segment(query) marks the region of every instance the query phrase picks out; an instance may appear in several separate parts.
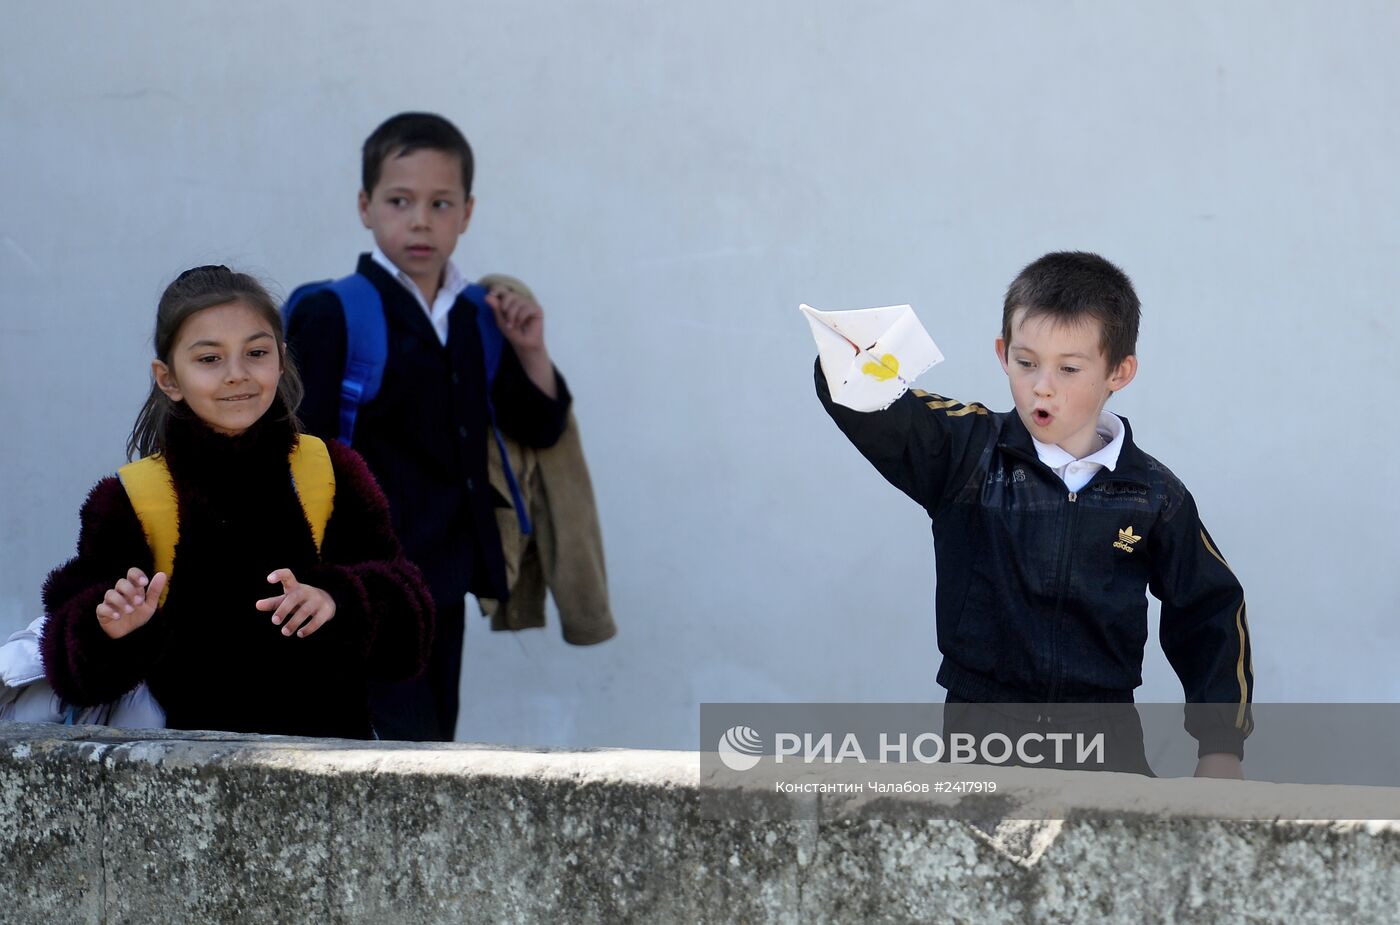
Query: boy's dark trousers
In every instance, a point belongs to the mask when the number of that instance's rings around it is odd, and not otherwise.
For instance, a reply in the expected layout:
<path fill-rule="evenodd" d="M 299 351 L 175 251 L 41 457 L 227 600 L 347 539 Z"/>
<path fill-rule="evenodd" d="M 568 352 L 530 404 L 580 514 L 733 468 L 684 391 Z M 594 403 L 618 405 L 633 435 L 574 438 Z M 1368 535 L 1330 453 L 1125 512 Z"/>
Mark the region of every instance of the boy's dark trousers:
<path fill-rule="evenodd" d="M 464 599 L 455 605 L 437 604 L 435 638 L 425 673 L 420 677 L 400 682 L 381 682 L 371 686 L 370 695 L 371 714 L 376 735 L 384 740 L 453 742 L 459 710 L 459 690 L 463 652 L 466 607 Z"/>
<path fill-rule="evenodd" d="M 1010 758 L 999 765 L 1070 770 L 1113 771 L 1155 776 L 1146 758 L 1142 724 L 1135 703 L 1017 704 L 968 702 L 949 693 L 944 707 L 942 736 L 947 744 L 955 733 L 971 734 L 978 744 L 987 736 L 996 733 L 1004 735 L 1015 745 L 1026 737 L 1024 749 L 1028 761 L 1014 748 Z M 1079 760 L 1079 742 L 1092 742 L 1096 735 L 1103 735 L 1102 761 L 1094 751 L 1083 761 Z M 1056 761 L 1055 741 L 1046 737 L 1055 734 L 1068 734 L 1070 738 L 1062 741 L 1061 761 Z M 980 750 L 974 764 L 993 764 L 983 759 Z"/>

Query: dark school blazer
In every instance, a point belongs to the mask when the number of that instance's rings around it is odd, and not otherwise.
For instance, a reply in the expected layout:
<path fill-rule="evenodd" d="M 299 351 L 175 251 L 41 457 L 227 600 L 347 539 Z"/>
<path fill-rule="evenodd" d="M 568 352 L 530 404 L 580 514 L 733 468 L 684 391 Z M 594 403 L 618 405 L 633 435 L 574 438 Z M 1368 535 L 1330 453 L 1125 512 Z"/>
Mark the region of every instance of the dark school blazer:
<path fill-rule="evenodd" d="M 421 568 L 436 602 L 457 605 L 468 592 L 500 598 L 508 597 L 503 556 L 494 510 L 509 503 L 489 486 L 487 453 L 496 451 L 489 427 L 483 354 L 473 304 L 460 296 L 450 312 L 448 341 L 444 347 L 417 298 L 365 253 L 356 267 L 379 290 L 388 324 L 388 355 L 379 395 L 359 410 L 353 442 L 389 498 L 393 525 L 410 559 Z M 307 392 L 298 413 L 306 431 L 328 440 L 336 437 L 346 348 L 345 324 L 339 301 L 333 292 L 325 291 L 308 296 L 297 308 L 286 337 Z M 553 446 L 563 430 L 572 398 L 558 371 L 558 397 L 551 400 L 530 381 L 508 342 L 491 395 L 500 428 L 526 446 Z"/>

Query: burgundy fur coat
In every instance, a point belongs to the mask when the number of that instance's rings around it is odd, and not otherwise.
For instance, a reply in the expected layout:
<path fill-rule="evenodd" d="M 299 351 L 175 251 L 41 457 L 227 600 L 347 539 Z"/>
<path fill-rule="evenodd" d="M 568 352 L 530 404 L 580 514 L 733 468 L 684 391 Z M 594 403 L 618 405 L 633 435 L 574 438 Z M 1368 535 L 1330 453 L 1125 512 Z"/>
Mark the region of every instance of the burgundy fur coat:
<path fill-rule="evenodd" d="M 409 678 L 423 671 L 431 640 L 433 604 L 417 569 L 405 558 L 390 525 L 387 502 L 358 454 L 335 442 L 327 443 L 337 482 L 334 503 L 319 556 L 291 481 L 288 458 L 296 434 L 277 401 L 257 424 L 238 437 L 221 436 L 194 419 L 171 419 L 166 456 L 177 490 L 180 534 L 167 599 L 145 626 L 116 641 L 105 635 L 94 612 L 107 590 L 134 565 L 151 577 L 154 564 L 138 519 L 118 478 L 108 476 L 95 486 L 83 507 L 77 556 L 48 576 L 43 595 L 47 618 L 40 645 L 47 675 L 56 692 L 69 703 L 84 705 L 112 701 L 144 679 L 165 710 L 170 728 L 369 738 L 368 682 Z M 285 636 L 253 602 L 282 592 L 265 578 L 277 568 L 290 568 L 299 582 L 325 589 L 337 603 L 336 616 L 308 637 Z"/>

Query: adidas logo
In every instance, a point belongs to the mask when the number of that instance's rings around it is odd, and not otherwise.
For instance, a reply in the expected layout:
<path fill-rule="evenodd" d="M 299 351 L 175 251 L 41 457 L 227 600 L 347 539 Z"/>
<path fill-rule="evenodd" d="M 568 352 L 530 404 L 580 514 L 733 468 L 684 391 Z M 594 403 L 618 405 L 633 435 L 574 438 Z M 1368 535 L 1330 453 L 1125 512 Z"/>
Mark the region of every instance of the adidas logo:
<path fill-rule="evenodd" d="M 1131 524 L 1128 528 L 1118 530 L 1118 540 L 1113 544 L 1114 548 L 1123 550 L 1128 553 L 1132 553 L 1134 545 L 1143 538 L 1139 535 L 1134 534 Z"/>

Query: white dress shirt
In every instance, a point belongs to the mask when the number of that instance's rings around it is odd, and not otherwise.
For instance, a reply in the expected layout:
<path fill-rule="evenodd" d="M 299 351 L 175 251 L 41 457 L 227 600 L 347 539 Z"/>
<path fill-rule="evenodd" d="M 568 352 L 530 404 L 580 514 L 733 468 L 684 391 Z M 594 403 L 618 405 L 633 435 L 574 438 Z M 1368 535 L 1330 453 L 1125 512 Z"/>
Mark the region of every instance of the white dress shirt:
<path fill-rule="evenodd" d="M 372 259 L 403 285 L 414 296 L 424 311 L 443 345 L 448 341 L 448 315 L 458 296 L 470 283 L 450 259 L 444 267 L 442 283 L 432 304 L 428 304 L 426 298 L 414 281 L 397 267 L 376 245 L 371 253 Z"/>
<path fill-rule="evenodd" d="M 1032 438 L 1039 459 L 1057 473 L 1070 491 L 1076 492 L 1083 488 L 1102 467 L 1114 471 L 1124 440 L 1125 429 L 1122 420 L 1112 413 L 1103 411 L 1096 426 L 1096 431 L 1104 441 L 1104 445 L 1097 451 L 1079 460 L 1057 445 L 1044 443 Z"/>

